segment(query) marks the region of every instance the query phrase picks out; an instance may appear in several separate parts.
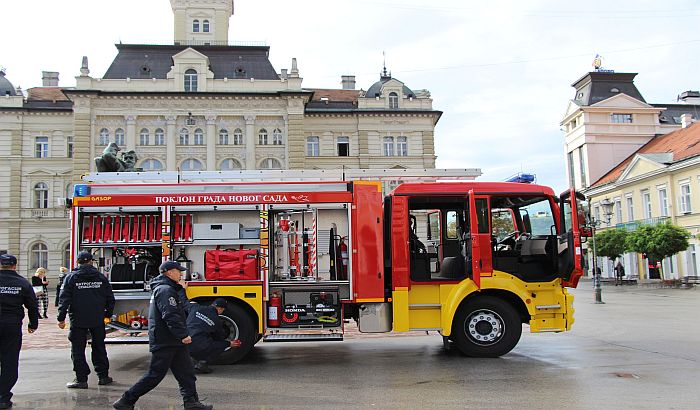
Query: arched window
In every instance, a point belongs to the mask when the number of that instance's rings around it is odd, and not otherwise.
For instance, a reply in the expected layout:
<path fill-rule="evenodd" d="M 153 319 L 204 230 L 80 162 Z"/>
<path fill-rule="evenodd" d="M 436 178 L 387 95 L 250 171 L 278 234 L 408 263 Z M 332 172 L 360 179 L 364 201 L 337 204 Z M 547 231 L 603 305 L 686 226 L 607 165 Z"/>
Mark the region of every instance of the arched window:
<path fill-rule="evenodd" d="M 389 95 L 389 108 L 392 109 L 398 109 L 399 100 L 398 97 L 397 93 L 393 92 L 392 91 Z"/>
<path fill-rule="evenodd" d="M 203 169 L 203 167 L 202 162 L 196 159 L 190 158 L 185 160 L 184 160 L 181 165 L 181 170 L 184 171 L 199 171 Z"/>
<path fill-rule="evenodd" d="M 123 128 L 119 128 L 115 130 L 115 142 L 119 147 L 123 147 L 125 144 L 125 136 Z"/>
<path fill-rule="evenodd" d="M 259 145 L 268 145 L 268 135 L 267 130 L 263 128 L 259 130 Z"/>
<path fill-rule="evenodd" d="M 185 92 L 196 92 L 198 86 L 197 81 L 198 83 L 198 76 L 196 70 L 192 69 L 185 70 L 184 79 L 184 88 Z"/>
<path fill-rule="evenodd" d="M 42 242 L 36 242 L 30 249 L 30 269 L 34 270 L 40 267 L 46 268 L 48 265 L 48 248 L 46 244 Z"/>
<path fill-rule="evenodd" d="M 274 158 L 265 158 L 261 163 L 260 169 L 282 169 L 281 163 L 278 160 Z"/>
<path fill-rule="evenodd" d="M 210 30 L 210 25 L 209 20 L 203 20 L 202 31 L 206 33 L 208 33 Z"/>
<path fill-rule="evenodd" d="M 109 144 L 109 133 L 108 129 L 104 128 L 103 127 L 100 131 L 99 136 L 99 145 L 103 145 L 105 146 Z"/>
<path fill-rule="evenodd" d="M 64 246 L 63 257 L 63 264 L 62 266 L 66 267 L 70 270 L 72 270 L 70 259 L 71 255 L 70 250 L 70 243 L 68 243 Z"/>
<path fill-rule="evenodd" d="M 149 145 L 149 141 L 150 137 L 149 134 L 149 130 L 145 128 L 142 128 L 140 132 L 140 145 Z"/>
<path fill-rule="evenodd" d="M 48 186 L 45 182 L 40 182 L 34 185 L 34 207 L 37 208 L 44 208 L 42 209 L 48 208 L 48 203 L 49 191 Z"/>
<path fill-rule="evenodd" d="M 200 31 L 200 24 L 199 20 L 194 20 L 193 23 L 192 27 L 192 31 L 196 33 Z"/>
<path fill-rule="evenodd" d="M 187 128 L 183 128 L 180 131 L 179 145 L 189 145 L 189 132 Z"/>
<path fill-rule="evenodd" d="M 243 140 L 243 133 L 241 129 L 237 127 L 234 131 L 233 138 L 233 145 L 244 145 Z"/>
<path fill-rule="evenodd" d="M 155 139 L 154 144 L 157 145 L 165 145 L 165 137 L 163 129 L 159 128 L 155 130 Z"/>
<path fill-rule="evenodd" d="M 145 159 L 141 164 L 141 169 L 142 167 L 144 171 L 158 171 L 163 170 L 163 167 L 162 162 L 156 159 Z"/>
<path fill-rule="evenodd" d="M 319 156 L 319 137 L 317 136 L 309 136 L 311 137 L 307 137 L 307 156 L 314 157 Z"/>
<path fill-rule="evenodd" d="M 383 152 L 384 156 L 394 156 L 394 139 L 392 136 L 388 136 L 383 138 Z"/>
<path fill-rule="evenodd" d="M 219 145 L 228 145 L 229 143 L 229 138 L 228 131 L 225 129 L 221 129 L 219 132 Z"/>
<path fill-rule="evenodd" d="M 283 145 L 282 132 L 279 128 L 276 128 L 273 132 L 273 145 Z"/>
<path fill-rule="evenodd" d="M 399 136 L 398 138 L 397 136 L 396 151 L 396 155 L 399 156 L 407 156 L 408 152 L 407 137 L 403 136 Z"/>
<path fill-rule="evenodd" d="M 71 198 L 73 197 L 74 185 L 73 183 L 70 183 L 66 185 L 65 196 L 67 198 Z"/>
<path fill-rule="evenodd" d="M 222 161 L 219 168 L 221 171 L 234 170 L 238 170 L 242 169 L 241 163 L 237 161 L 237 160 L 229 158 Z"/>
<path fill-rule="evenodd" d="M 194 145 L 204 145 L 204 137 L 203 130 L 199 128 L 196 128 L 194 132 Z"/>

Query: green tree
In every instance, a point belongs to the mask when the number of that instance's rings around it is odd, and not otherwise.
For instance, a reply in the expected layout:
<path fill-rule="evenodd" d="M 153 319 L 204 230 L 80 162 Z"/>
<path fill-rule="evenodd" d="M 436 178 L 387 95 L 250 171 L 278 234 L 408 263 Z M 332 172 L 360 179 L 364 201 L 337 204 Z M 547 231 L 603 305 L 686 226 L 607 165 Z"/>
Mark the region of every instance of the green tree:
<path fill-rule="evenodd" d="M 608 229 L 595 234 L 595 238 L 597 255 L 607 257 L 611 259 L 618 258 L 627 251 L 626 237 L 629 235 L 627 231 L 620 229 Z"/>
<path fill-rule="evenodd" d="M 686 250 L 689 246 L 688 240 L 691 236 L 689 232 L 683 228 L 669 223 L 652 226 L 641 226 L 627 235 L 626 244 L 629 251 L 640 253 L 645 253 L 650 257 L 659 260 L 672 256 L 679 252 Z M 663 280 L 663 272 L 661 276 Z"/>

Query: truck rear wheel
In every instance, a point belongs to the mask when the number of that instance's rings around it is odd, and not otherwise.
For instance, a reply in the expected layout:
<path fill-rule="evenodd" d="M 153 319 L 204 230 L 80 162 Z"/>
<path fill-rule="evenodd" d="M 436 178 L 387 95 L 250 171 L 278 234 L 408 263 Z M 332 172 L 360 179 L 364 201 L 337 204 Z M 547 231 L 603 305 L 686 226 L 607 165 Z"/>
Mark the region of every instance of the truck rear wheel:
<path fill-rule="evenodd" d="M 231 348 L 227 350 L 218 357 L 217 363 L 222 364 L 233 364 L 244 358 L 252 349 L 256 341 L 256 331 L 254 322 L 248 313 L 239 306 L 229 303 L 226 309 L 220 317 L 223 323 L 226 340 L 230 341 L 236 339 L 241 340 L 241 346 L 238 348 Z"/>
<path fill-rule="evenodd" d="M 455 315 L 452 331 L 452 339 L 463 354 L 474 357 L 498 357 L 510 352 L 517 344 L 522 334 L 522 324 L 514 307 L 504 300 L 490 296 L 479 296 L 462 304 Z"/>

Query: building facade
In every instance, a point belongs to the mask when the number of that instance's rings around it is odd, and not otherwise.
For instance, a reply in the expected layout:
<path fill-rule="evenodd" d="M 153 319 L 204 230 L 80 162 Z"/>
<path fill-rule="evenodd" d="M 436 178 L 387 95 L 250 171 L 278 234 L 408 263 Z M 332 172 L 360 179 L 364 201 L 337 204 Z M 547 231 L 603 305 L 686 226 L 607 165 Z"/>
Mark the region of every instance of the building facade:
<path fill-rule="evenodd" d="M 0 199 L 0 252 L 17 253 L 21 270 L 29 274 L 42 265 L 55 277 L 59 266 L 67 266 L 68 222 L 63 203 L 71 194 L 73 185 L 86 173 L 96 171 L 94 159 L 112 142 L 138 156 L 137 166 L 145 171 L 267 169 L 408 168 L 435 168 L 434 128 L 442 112 L 433 109 L 429 91 L 413 90 L 383 69 L 378 80 L 365 91 L 356 89 L 354 76 L 343 76 L 341 89 L 306 89 L 295 59 L 289 68 L 276 71 L 269 60 L 269 47 L 262 45 L 229 45 L 228 29 L 233 10 L 232 0 L 171 0 L 175 26 L 173 45 L 118 44 L 115 59 L 102 77 L 92 76 L 85 56 L 74 88 L 59 88 L 57 73 L 46 73 L 43 86 L 28 90 L 26 97 L 2 75 L 0 81 L 3 96 L 0 100 L 0 184 L 12 194 Z"/>

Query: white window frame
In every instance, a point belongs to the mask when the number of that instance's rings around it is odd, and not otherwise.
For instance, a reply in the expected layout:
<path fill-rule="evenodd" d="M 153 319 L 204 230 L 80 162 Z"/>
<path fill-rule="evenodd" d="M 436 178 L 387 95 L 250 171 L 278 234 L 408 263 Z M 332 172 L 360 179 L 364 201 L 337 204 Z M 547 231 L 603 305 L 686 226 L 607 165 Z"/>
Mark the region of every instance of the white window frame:
<path fill-rule="evenodd" d="M 35 152 L 34 158 L 48 158 L 49 154 L 49 136 L 35 136 Z"/>
<path fill-rule="evenodd" d="M 266 129 L 265 128 L 261 128 L 258 133 L 258 137 L 259 137 L 258 141 L 258 145 L 268 145 L 268 133 Z"/>
<path fill-rule="evenodd" d="M 657 190 L 659 197 L 660 216 L 665 217 L 667 217 L 669 213 L 668 210 L 668 193 L 665 185 L 660 187 L 657 187 Z"/>
<path fill-rule="evenodd" d="M 125 133 L 123 128 L 117 128 L 115 131 L 115 144 L 121 148 L 124 147 L 126 141 L 125 140 Z"/>
<path fill-rule="evenodd" d="M 195 158 L 188 158 L 184 160 L 183 160 L 180 167 L 181 171 L 199 171 L 203 170 L 203 162 Z"/>
<path fill-rule="evenodd" d="M 148 158 L 143 161 L 141 165 L 144 171 L 159 171 L 164 169 L 163 167 L 163 163 L 159 160 L 158 159 Z M 156 166 L 154 165 L 159 164 Z"/>
<path fill-rule="evenodd" d="M 223 171 L 234 170 L 238 170 L 242 169 L 242 164 L 237 160 L 233 158 L 227 158 L 222 161 L 221 162 L 219 166 L 219 170 Z M 223 166 L 226 164 L 232 164 L 232 166 Z"/>
<path fill-rule="evenodd" d="M 350 156 L 350 146 L 349 137 L 347 136 L 339 136 L 337 139 L 337 155 L 340 156 L 346 157 Z M 341 146 L 344 146 L 345 154 L 346 155 L 341 155 Z"/>
<path fill-rule="evenodd" d="M 41 267 L 48 268 L 49 250 L 47 244 L 43 242 L 36 242 L 31 246 L 30 251 L 30 258 L 31 262 L 30 269 L 33 270 Z"/>
<path fill-rule="evenodd" d="M 390 157 L 395 156 L 394 143 L 394 137 L 392 136 L 384 136 L 383 138 L 382 149 L 383 156 Z"/>
<path fill-rule="evenodd" d="M 610 122 L 614 124 L 629 124 L 633 123 L 633 114 L 629 113 L 614 113 L 610 115 Z"/>
<path fill-rule="evenodd" d="M 66 150 L 67 150 L 66 154 L 67 158 L 73 158 L 74 154 L 74 137 L 72 136 L 67 136 L 66 139 Z"/>
<path fill-rule="evenodd" d="M 189 131 L 187 128 L 183 128 L 180 130 L 179 137 L 179 145 L 183 145 L 184 146 L 189 145 Z"/>
<path fill-rule="evenodd" d="M 405 136 L 398 136 L 396 140 L 396 156 L 400 156 L 404 157 L 408 156 L 408 138 Z"/>
<path fill-rule="evenodd" d="M 197 33 L 200 32 L 200 23 L 198 19 L 194 19 L 192 23 L 192 31 L 193 33 Z"/>
<path fill-rule="evenodd" d="M 184 92 L 194 92 L 198 91 L 198 74 L 196 70 L 192 69 L 187 69 L 184 74 Z"/>
<path fill-rule="evenodd" d="M 49 187 L 47 183 L 43 182 L 39 182 L 33 185 L 33 196 L 34 202 L 33 204 L 35 209 L 47 209 L 49 204 Z"/>
<path fill-rule="evenodd" d="M 109 130 L 106 128 L 102 128 L 99 133 L 98 140 L 98 144 L 104 146 L 108 145 L 109 143 Z"/>
<path fill-rule="evenodd" d="M 283 140 L 282 131 L 278 128 L 277 128 L 273 130 L 272 146 L 273 145 L 283 145 Z"/>
<path fill-rule="evenodd" d="M 307 155 L 305 156 L 312 157 L 316 157 L 320 156 L 320 140 L 318 136 L 309 136 L 306 141 L 307 145 Z"/>
<path fill-rule="evenodd" d="M 219 130 L 219 135 L 218 144 L 221 145 L 229 145 L 229 137 L 228 130 L 223 128 Z"/>
<path fill-rule="evenodd" d="M 642 201 L 644 216 L 645 219 L 651 219 L 652 217 L 652 210 L 651 197 L 649 189 L 645 189 L 641 191 Z"/>
<path fill-rule="evenodd" d="M 207 33 L 211 32 L 210 31 L 210 23 L 208 19 L 206 19 L 202 21 L 202 32 Z"/>
<path fill-rule="evenodd" d="M 205 145 L 204 142 L 204 133 L 202 129 L 201 128 L 197 128 L 194 132 L 194 145 L 196 145 L 200 146 Z"/>
<path fill-rule="evenodd" d="M 397 93 L 395 92 L 390 92 L 388 97 L 389 109 L 398 109 L 399 107 L 399 97 Z"/>
<path fill-rule="evenodd" d="M 689 180 L 688 182 L 683 182 L 679 183 L 679 190 L 680 194 L 679 199 L 679 209 L 682 214 L 688 214 L 692 212 L 691 200 L 692 198 L 692 193 Z"/>
<path fill-rule="evenodd" d="M 243 132 L 240 128 L 236 128 L 234 131 L 233 138 L 233 145 L 244 145 L 243 138 Z"/>
<path fill-rule="evenodd" d="M 139 136 L 139 145 L 144 146 L 148 146 L 150 142 L 150 133 L 148 129 L 143 127 L 140 131 Z"/>
<path fill-rule="evenodd" d="M 628 222 L 632 222 L 635 220 L 634 217 L 634 206 L 633 195 L 629 194 L 625 196 L 628 220 Z"/>
<path fill-rule="evenodd" d="M 622 210 L 621 199 L 620 197 L 616 197 L 614 200 L 614 204 L 616 215 L 617 224 L 618 223 L 623 223 L 623 214 Z"/>
<path fill-rule="evenodd" d="M 154 133 L 154 145 L 159 146 L 165 145 L 165 134 L 163 129 L 159 128 L 157 128 Z"/>
<path fill-rule="evenodd" d="M 282 169 L 282 165 L 280 161 L 274 158 L 267 158 L 262 160 L 260 164 L 260 169 Z"/>

